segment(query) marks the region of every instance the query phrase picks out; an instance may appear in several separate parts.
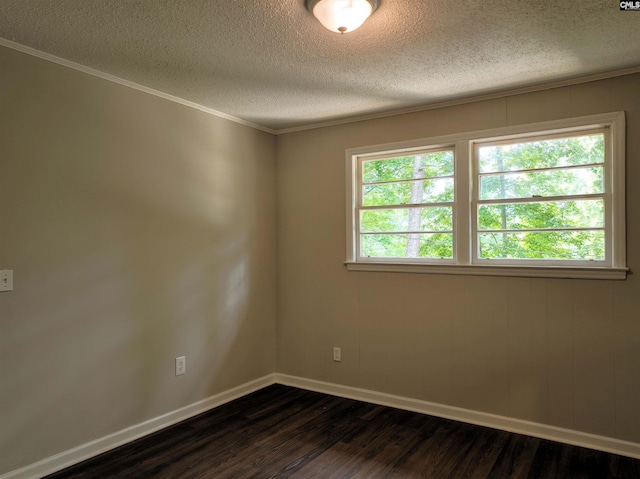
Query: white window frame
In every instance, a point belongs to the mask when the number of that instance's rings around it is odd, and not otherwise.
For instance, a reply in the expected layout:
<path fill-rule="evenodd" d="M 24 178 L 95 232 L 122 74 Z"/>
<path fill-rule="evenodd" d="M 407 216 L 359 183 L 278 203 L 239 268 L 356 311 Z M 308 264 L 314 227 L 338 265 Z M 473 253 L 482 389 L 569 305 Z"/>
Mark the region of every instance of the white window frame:
<path fill-rule="evenodd" d="M 601 279 L 625 279 L 627 274 L 626 257 L 625 192 L 625 112 L 614 112 L 588 116 L 435 137 L 395 143 L 348 149 L 346 153 L 347 225 L 346 247 L 347 251 L 345 264 L 349 270 L 507 276 Z M 605 261 L 595 261 L 508 259 L 483 259 L 477 257 L 477 234 L 476 227 L 478 200 L 478 166 L 475 152 L 481 144 L 510 140 L 535 139 L 592 132 L 601 129 L 605 134 L 605 191 L 603 195 L 605 202 Z M 453 149 L 455 161 L 454 181 L 455 197 L 453 209 L 454 252 L 453 259 L 421 258 L 371 258 L 359 256 L 359 213 L 361 205 L 361 166 L 363 161 L 383 157 L 414 154 L 425 151 Z"/>
<path fill-rule="evenodd" d="M 359 212 L 372 208 L 377 209 L 389 209 L 419 207 L 452 207 L 454 219 L 453 222 L 453 236 L 455 239 L 455 202 L 430 203 L 426 204 L 406 205 L 388 205 L 372 207 L 366 207 L 360 204 L 359 198 L 356 198 L 357 207 L 357 211 L 354 211 L 355 227 L 358 232 L 360 229 L 360 217 Z M 386 153 L 385 154 L 363 155 L 358 156 L 356 168 L 356 174 L 357 190 L 361 191 L 364 184 L 360 181 L 361 175 L 362 164 L 367 161 L 389 158 L 390 154 Z M 444 151 L 453 151 L 455 160 L 455 151 L 452 145 L 438 146 L 426 148 L 422 148 L 403 150 L 403 154 L 419 155 L 421 154 L 436 153 Z M 420 259 L 421 263 L 442 264 L 455 264 L 455 241 L 454 244 L 454 258 L 428 258 Z M 362 256 L 359 251 L 360 247 L 359 243 L 356 238 L 354 245 L 355 257 L 360 261 L 387 262 L 388 258 L 383 259 L 377 258 L 370 258 Z M 417 259 L 397 257 L 392 259 L 394 262 L 403 263 L 413 263 Z M 397 156 L 398 152 L 394 151 L 392 155 Z M 402 181 L 414 181 L 413 179 L 401 180 Z M 455 188 L 455 172 L 454 174 L 454 190 Z M 423 180 L 428 180 L 431 178 L 426 178 Z"/>

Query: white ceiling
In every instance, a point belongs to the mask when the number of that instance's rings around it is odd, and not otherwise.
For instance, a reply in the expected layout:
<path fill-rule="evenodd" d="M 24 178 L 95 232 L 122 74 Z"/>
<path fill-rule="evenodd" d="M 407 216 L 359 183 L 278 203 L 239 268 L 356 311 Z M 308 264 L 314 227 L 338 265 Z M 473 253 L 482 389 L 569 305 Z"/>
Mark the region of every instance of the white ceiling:
<path fill-rule="evenodd" d="M 380 0 L 380 7 L 358 31 L 342 35 L 327 31 L 305 9 L 303 0 L 1 0 L 0 5 L 0 37 L 274 130 L 405 108 L 627 68 L 640 66 L 640 12 L 620 12 L 618 1 L 606 0 Z"/>

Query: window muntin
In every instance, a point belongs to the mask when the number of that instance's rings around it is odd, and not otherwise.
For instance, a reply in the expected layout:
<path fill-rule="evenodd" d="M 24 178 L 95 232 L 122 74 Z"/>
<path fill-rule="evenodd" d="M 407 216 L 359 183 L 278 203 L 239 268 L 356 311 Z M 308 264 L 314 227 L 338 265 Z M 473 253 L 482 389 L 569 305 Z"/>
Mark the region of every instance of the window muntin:
<path fill-rule="evenodd" d="M 361 159 L 359 163 L 359 199 L 357 208 L 359 229 L 358 258 L 414 258 L 453 259 L 453 204 L 455 199 L 454 188 L 454 154 L 452 149 L 433 149 L 370 159 Z"/>

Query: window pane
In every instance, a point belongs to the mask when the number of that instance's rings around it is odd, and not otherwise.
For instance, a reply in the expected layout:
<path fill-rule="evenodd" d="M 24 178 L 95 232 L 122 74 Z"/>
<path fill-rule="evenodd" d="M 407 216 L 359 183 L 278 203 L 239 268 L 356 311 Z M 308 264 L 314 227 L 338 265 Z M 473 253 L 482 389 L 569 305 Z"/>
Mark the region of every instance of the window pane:
<path fill-rule="evenodd" d="M 423 231 L 448 231 L 452 230 L 452 207 L 427 207 L 425 208 L 391 209 L 379 210 L 369 210 L 361 212 L 361 231 L 366 232 L 387 232 L 400 231 L 404 232 Z"/>
<path fill-rule="evenodd" d="M 580 165 L 604 162 L 604 135 L 600 133 L 576 137 L 527 142 L 514 143 L 505 145 L 496 145 L 480 146 L 479 151 L 480 172 L 496 172 Z"/>
<path fill-rule="evenodd" d="M 480 258 L 493 259 L 546 259 L 569 260 L 605 260 L 605 239 L 604 230 L 596 231 L 570 231 L 528 232 L 506 233 L 479 233 Z"/>
<path fill-rule="evenodd" d="M 480 230 L 529 229 L 554 228 L 577 228 L 604 227 L 604 199 L 595 200 L 585 200 L 530 203 L 516 203 L 496 205 L 481 205 L 478 210 L 478 221 Z"/>
<path fill-rule="evenodd" d="M 428 153 L 378 160 L 363 161 L 363 182 L 366 183 L 405 180 L 415 178 L 422 178 L 446 176 L 453 175 L 454 169 L 453 151 L 444 151 L 440 152 Z"/>
<path fill-rule="evenodd" d="M 546 197 L 553 196 L 564 196 L 582 194 L 596 194 L 604 192 L 603 170 L 603 166 L 600 166 L 563 170 L 549 170 L 537 172 L 519 173 L 508 173 L 480 177 L 480 199 L 494 199 L 527 198 L 538 196 Z"/>
<path fill-rule="evenodd" d="M 373 185 L 367 185 L 363 187 L 363 202 L 364 206 L 377 206 L 410 204 L 429 203 L 454 202 L 454 182 L 453 178 L 441 178 L 443 179 L 416 181 L 410 181 L 398 183 L 392 183 Z"/>
<path fill-rule="evenodd" d="M 413 258 L 453 258 L 453 235 L 450 233 L 434 233 L 432 234 L 367 234 L 361 235 L 361 244 L 362 256 L 368 257 Z"/>

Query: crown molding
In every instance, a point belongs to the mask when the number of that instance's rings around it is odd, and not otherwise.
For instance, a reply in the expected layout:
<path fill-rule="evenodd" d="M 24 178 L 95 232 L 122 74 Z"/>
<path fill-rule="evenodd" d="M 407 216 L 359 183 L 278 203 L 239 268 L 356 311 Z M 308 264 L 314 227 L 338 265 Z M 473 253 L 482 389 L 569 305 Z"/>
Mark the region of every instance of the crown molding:
<path fill-rule="evenodd" d="M 191 101 L 157 90 L 148 87 L 80 64 L 27 46 L 8 40 L 4 38 L 0 38 L 0 45 L 35 57 L 61 65 L 96 77 L 125 86 L 171 101 L 212 115 L 221 118 L 271 134 L 276 134 L 275 130 L 266 127 L 207 107 Z"/>

